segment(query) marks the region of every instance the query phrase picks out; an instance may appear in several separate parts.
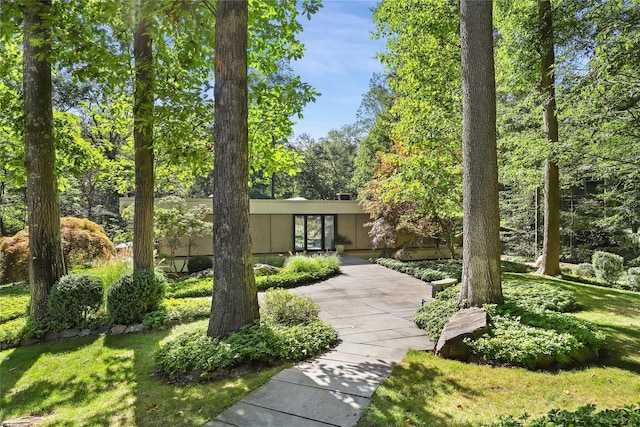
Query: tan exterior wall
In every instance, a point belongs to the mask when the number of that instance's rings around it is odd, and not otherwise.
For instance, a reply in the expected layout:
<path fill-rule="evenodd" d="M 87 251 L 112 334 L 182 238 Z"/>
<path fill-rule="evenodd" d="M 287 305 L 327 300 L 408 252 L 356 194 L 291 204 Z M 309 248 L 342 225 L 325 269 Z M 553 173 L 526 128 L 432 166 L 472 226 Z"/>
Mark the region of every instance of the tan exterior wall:
<path fill-rule="evenodd" d="M 269 215 L 271 219 L 270 238 L 271 245 L 269 253 L 286 253 L 293 250 L 293 243 L 294 235 L 293 237 L 294 224 L 293 215 L 289 214 L 278 214 L 274 215 Z"/>

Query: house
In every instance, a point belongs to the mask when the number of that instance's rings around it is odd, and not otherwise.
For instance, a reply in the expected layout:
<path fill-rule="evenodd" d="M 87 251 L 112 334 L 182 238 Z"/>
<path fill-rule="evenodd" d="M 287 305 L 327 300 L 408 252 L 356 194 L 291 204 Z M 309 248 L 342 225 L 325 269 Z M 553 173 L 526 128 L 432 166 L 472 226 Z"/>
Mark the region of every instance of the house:
<path fill-rule="evenodd" d="M 348 199 L 328 200 L 307 200 L 302 197 L 284 200 L 262 199 L 250 199 L 250 225 L 253 253 L 257 255 L 262 254 L 283 254 L 299 252 L 334 251 L 336 236 L 340 235 L 353 242 L 345 248 L 351 254 L 367 258 L 379 256 L 380 251 L 372 249 L 372 240 L 368 234 L 368 227 L 365 226 L 370 220 L 357 201 Z M 448 251 L 444 248 L 435 247 L 418 250 L 410 258 L 448 258 Z M 209 236 L 197 242 L 191 254 L 213 256 L 213 239 Z M 212 198 L 204 199 L 187 199 L 187 208 L 198 205 L 204 205 L 210 208 L 205 220 L 212 221 Z M 120 211 L 134 202 L 134 198 L 120 198 Z M 176 251 L 176 257 L 187 257 L 186 244 Z M 167 253 L 160 242 L 159 253 Z"/>

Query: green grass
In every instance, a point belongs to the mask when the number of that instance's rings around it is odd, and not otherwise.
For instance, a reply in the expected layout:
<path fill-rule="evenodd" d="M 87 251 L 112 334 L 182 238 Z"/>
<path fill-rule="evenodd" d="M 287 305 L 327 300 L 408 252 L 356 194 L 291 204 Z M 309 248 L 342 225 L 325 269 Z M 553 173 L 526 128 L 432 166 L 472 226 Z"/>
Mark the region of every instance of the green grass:
<path fill-rule="evenodd" d="M 452 427 L 489 425 L 503 415 L 519 416 L 526 413 L 539 417 L 554 408 L 574 410 L 586 404 L 593 403 L 600 409 L 621 407 L 627 404 L 640 403 L 640 323 L 640 293 L 605 288 L 525 274 L 505 273 L 502 279 L 516 285 L 541 282 L 573 291 L 582 310 L 574 315 L 593 323 L 607 335 L 600 359 L 591 367 L 554 373 L 529 371 L 521 368 L 505 368 L 475 365 L 446 360 L 419 351 L 411 351 L 383 384 L 376 391 L 358 426 L 443 426 Z"/>
<path fill-rule="evenodd" d="M 0 352 L 0 419 L 5 420 L 27 415 L 42 415 L 46 417 L 45 425 L 82 426 L 86 425 L 159 426 L 200 426 L 265 382 L 283 366 L 236 378 L 201 384 L 195 383 L 187 385 L 169 384 L 153 375 L 153 354 L 162 341 L 190 330 L 206 327 L 206 320 L 176 327 L 171 329 L 144 334 L 90 336 L 7 350 Z"/>
<path fill-rule="evenodd" d="M 29 284 L 22 282 L 0 285 L 0 323 L 6 322 L 26 315 L 30 297 Z"/>

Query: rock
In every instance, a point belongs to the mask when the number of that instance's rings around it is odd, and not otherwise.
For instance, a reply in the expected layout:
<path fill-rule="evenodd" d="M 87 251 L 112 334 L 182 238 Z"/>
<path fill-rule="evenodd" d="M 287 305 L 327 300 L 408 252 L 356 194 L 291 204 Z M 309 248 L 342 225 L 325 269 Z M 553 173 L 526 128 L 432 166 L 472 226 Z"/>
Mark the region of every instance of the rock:
<path fill-rule="evenodd" d="M 471 354 L 470 350 L 467 345 L 463 343 L 463 338 L 473 338 L 478 337 L 487 331 L 487 316 L 486 311 L 482 308 L 472 307 L 470 308 L 461 310 L 454 314 L 445 326 L 436 346 L 436 354 L 445 358 L 466 361 Z"/>
<path fill-rule="evenodd" d="M 543 255 L 541 255 L 536 259 L 535 263 L 535 267 L 538 268 L 542 265 L 543 257 Z"/>
<path fill-rule="evenodd" d="M 38 416 L 25 416 L 11 420 L 2 421 L 2 427 L 21 427 L 34 426 L 38 425 L 44 421 L 46 417 Z"/>
<path fill-rule="evenodd" d="M 41 340 L 40 338 L 27 338 L 20 341 L 20 346 L 29 346 L 33 345 L 38 344 L 42 341 Z"/>
<path fill-rule="evenodd" d="M 90 334 L 94 335 L 98 335 L 107 333 L 109 331 L 109 327 L 108 326 L 104 326 L 90 332 Z"/>
<path fill-rule="evenodd" d="M 257 275 L 268 275 L 275 274 L 279 273 L 281 269 L 267 264 L 255 264 L 253 268 L 254 268 L 254 273 Z"/>
<path fill-rule="evenodd" d="M 432 298 L 435 298 L 436 294 L 441 291 L 451 286 L 456 285 L 458 281 L 454 278 L 447 278 L 439 280 L 438 280 L 431 282 L 432 288 Z"/>
<path fill-rule="evenodd" d="M 125 325 L 115 325 L 109 330 L 109 334 L 122 334 L 127 328 L 127 326 Z"/>
<path fill-rule="evenodd" d="M 138 324 L 136 325 L 132 325 L 126 328 L 124 332 L 122 333 L 131 333 L 140 332 L 143 330 L 143 326 L 142 324 Z"/>
<path fill-rule="evenodd" d="M 44 341 L 51 341 L 58 340 L 60 337 L 60 333 L 53 331 L 49 331 L 44 337 Z"/>
<path fill-rule="evenodd" d="M 78 336 L 80 334 L 80 330 L 78 329 L 71 329 L 61 332 L 60 337 L 61 338 L 70 338 Z"/>
<path fill-rule="evenodd" d="M 91 332 L 89 329 L 84 329 L 79 332 L 78 337 L 83 337 L 88 335 L 92 333 Z"/>

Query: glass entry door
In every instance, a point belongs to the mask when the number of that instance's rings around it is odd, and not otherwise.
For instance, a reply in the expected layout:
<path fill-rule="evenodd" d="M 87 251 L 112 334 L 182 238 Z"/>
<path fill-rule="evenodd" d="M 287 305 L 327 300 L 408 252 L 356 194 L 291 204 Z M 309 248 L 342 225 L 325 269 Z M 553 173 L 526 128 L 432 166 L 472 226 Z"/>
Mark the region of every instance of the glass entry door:
<path fill-rule="evenodd" d="M 335 215 L 295 215 L 294 222 L 294 245 L 295 251 L 311 251 L 334 250 L 335 227 L 336 221 Z"/>

